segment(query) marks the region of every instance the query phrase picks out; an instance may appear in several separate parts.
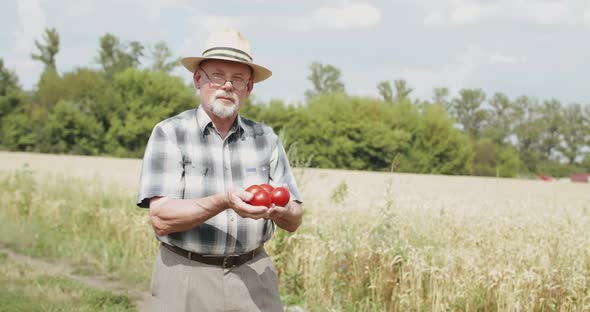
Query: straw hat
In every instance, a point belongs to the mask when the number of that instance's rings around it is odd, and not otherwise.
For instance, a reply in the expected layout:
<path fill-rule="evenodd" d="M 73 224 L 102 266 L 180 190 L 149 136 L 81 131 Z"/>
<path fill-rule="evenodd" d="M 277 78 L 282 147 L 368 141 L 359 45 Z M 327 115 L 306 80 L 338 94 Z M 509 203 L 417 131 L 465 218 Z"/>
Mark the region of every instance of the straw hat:
<path fill-rule="evenodd" d="M 209 59 L 227 60 L 248 65 L 253 69 L 254 83 L 262 81 L 270 77 L 272 73 L 270 70 L 253 62 L 249 41 L 238 31 L 231 29 L 220 31 L 212 32 L 207 40 L 205 49 L 200 57 L 188 57 L 182 58 L 181 62 L 185 68 L 192 72 L 197 69 L 199 64 L 203 61 Z"/>

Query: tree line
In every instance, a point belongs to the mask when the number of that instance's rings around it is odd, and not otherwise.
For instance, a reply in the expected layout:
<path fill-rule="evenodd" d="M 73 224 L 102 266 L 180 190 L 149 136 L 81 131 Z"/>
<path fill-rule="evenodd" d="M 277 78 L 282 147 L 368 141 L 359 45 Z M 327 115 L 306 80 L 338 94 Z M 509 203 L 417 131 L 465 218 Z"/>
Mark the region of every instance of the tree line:
<path fill-rule="evenodd" d="M 512 99 L 501 93 L 488 95 L 480 89 L 461 89 L 455 97 L 444 87 L 434 89 L 431 99 L 412 98 L 412 89 L 404 79 L 376 82 L 379 98 L 348 95 L 339 69 L 329 64 L 312 63 L 308 78 L 312 86 L 302 103 L 286 103 L 280 100 L 264 102 L 252 97 L 245 102 L 241 113 L 246 117 L 261 121 L 273 127 L 282 137 L 291 154 L 292 161 L 304 166 L 343 169 L 509 177 L 542 175 L 565 176 L 575 172 L 590 171 L 590 106 L 577 103 L 564 104 L 555 99 L 545 100 L 524 96 Z M 159 121 L 196 106 L 200 103 L 193 86 L 170 74 L 179 63 L 164 41 L 148 47 L 136 41 L 124 41 L 109 32 L 99 38 L 95 62 L 98 68 L 87 66 L 60 73 L 55 60 L 60 50 L 59 35 L 55 29 L 46 29 L 42 41 L 35 40 L 36 51 L 30 55 L 32 59 L 43 63 L 44 69 L 32 91 L 21 88 L 17 75 L 0 59 L 0 148 L 4 150 L 126 157 L 141 157 L 152 128 Z M 150 64 L 142 64 L 142 58 L 148 60 Z"/>

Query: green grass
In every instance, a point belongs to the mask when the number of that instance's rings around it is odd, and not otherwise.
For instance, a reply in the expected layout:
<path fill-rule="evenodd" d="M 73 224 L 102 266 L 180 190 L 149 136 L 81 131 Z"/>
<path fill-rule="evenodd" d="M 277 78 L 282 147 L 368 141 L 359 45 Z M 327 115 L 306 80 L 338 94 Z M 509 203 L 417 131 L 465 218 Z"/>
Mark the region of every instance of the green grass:
<path fill-rule="evenodd" d="M 588 209 L 572 209 L 549 203 L 532 211 L 514 206 L 465 209 L 444 209 L 420 206 L 399 206 L 388 196 L 382 205 L 354 211 L 338 209 L 337 203 L 332 207 L 307 207 L 302 226 L 295 234 L 278 230 L 267 246 L 279 271 L 281 295 L 286 305 L 299 305 L 310 311 L 579 311 L 590 310 L 590 222 Z M 134 196 L 100 182 L 57 177 L 34 178 L 34 174 L 26 170 L 0 176 L 0 220 L 7 220 L 0 229 L 0 242 L 22 253 L 67 261 L 78 267 L 78 271 L 108 276 L 147 288 L 157 245 L 148 221 L 147 211 L 136 208 Z M 19 296 L 10 291 L 7 296 Z"/>
<path fill-rule="evenodd" d="M 0 301 L 0 311 L 6 312 L 63 311 L 89 312 L 100 311 L 134 311 L 135 308 L 128 297 L 86 287 L 81 283 L 57 276 L 48 276 L 34 267 L 12 261 L 4 254 L 0 254 Z"/>
<path fill-rule="evenodd" d="M 77 272 L 82 273 L 102 275 L 121 280 L 137 285 L 149 285 L 150 273 L 157 245 L 147 221 L 147 210 L 141 210 L 134 207 L 134 198 L 129 194 L 125 194 L 117 188 L 82 180 L 53 176 L 40 182 L 36 182 L 29 170 L 22 170 L 9 177 L 5 174 L 0 183 L 0 195 L 8 199 L 0 204 L 0 219 L 13 221 L 0 226 L 0 243 L 22 253 L 32 256 L 63 260 L 77 267 Z"/>

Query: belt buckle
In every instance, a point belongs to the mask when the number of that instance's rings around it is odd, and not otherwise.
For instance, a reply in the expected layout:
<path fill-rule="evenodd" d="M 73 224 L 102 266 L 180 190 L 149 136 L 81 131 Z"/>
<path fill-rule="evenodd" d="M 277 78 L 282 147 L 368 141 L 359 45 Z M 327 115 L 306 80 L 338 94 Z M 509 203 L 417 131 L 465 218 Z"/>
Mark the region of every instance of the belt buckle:
<path fill-rule="evenodd" d="M 226 256 L 223 258 L 222 265 L 223 268 L 226 269 L 235 267 L 235 263 L 234 265 L 233 261 L 229 261 L 234 257 L 236 256 Z M 232 262 L 230 267 L 228 262 Z"/>

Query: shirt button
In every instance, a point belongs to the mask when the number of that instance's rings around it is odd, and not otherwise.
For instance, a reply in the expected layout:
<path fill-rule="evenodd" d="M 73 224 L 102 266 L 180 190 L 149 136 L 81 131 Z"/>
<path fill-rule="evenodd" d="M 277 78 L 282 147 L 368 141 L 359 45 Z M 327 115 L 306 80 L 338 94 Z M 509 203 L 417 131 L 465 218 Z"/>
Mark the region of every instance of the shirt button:
<path fill-rule="evenodd" d="M 234 221 L 234 217 L 230 217 L 232 218 L 229 220 L 233 222 Z"/>

